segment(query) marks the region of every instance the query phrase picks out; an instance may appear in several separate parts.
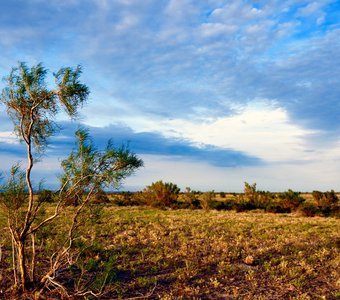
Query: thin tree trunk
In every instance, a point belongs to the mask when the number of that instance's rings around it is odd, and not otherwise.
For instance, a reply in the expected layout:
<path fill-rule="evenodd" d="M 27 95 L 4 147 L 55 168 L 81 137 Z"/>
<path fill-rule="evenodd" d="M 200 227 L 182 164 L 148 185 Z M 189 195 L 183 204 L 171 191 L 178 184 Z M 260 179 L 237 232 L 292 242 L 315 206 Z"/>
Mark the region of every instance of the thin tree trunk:
<path fill-rule="evenodd" d="M 31 268 L 31 281 L 34 282 L 35 280 L 35 269 L 36 263 L 35 259 L 36 257 L 35 240 L 35 234 L 33 234 L 35 233 L 31 234 L 32 247 L 32 251 Z"/>
<path fill-rule="evenodd" d="M 23 241 L 18 241 L 17 245 L 18 253 L 18 260 L 20 275 L 20 284 L 23 291 L 27 290 L 28 287 L 27 272 L 25 261 L 26 259 L 25 246 Z"/>
<path fill-rule="evenodd" d="M 18 282 L 17 279 L 17 269 L 16 252 L 16 246 L 15 241 L 13 235 L 12 238 L 12 260 L 13 270 L 14 282 L 15 286 L 16 286 Z"/>

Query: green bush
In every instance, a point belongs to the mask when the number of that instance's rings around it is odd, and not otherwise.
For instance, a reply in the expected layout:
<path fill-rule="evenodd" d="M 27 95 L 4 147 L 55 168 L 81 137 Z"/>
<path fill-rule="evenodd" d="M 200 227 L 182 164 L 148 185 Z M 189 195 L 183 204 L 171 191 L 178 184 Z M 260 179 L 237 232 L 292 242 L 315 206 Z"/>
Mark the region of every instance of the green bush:
<path fill-rule="evenodd" d="M 279 194 L 279 198 L 282 206 L 286 209 L 290 209 L 291 211 L 295 211 L 305 200 L 300 194 L 299 192 L 296 192 L 290 189 L 289 190 L 283 193 Z"/>
<path fill-rule="evenodd" d="M 282 206 L 282 203 L 275 201 L 271 201 L 267 206 L 265 210 L 268 212 L 275 213 L 289 213 L 291 212 L 291 208 Z"/>
<path fill-rule="evenodd" d="M 50 203 L 54 202 L 55 198 L 55 193 L 53 191 L 49 190 L 43 190 L 39 192 L 38 197 L 38 202 L 43 203 Z"/>
<path fill-rule="evenodd" d="M 123 193 L 116 194 L 113 196 L 111 201 L 114 205 L 121 206 L 135 206 L 146 205 L 145 200 L 142 192 L 134 192 L 136 193 L 128 192 L 121 192 Z"/>
<path fill-rule="evenodd" d="M 210 206 L 212 202 L 212 201 L 216 201 L 215 199 L 215 195 L 214 191 L 211 191 L 203 193 L 200 200 L 200 204 L 203 210 L 204 209 L 205 211 L 209 211 L 211 207 Z"/>
<path fill-rule="evenodd" d="M 176 204 L 179 195 L 180 189 L 176 184 L 170 183 L 163 183 L 163 181 L 157 181 L 144 189 L 142 197 L 146 204 L 154 207 L 161 208 L 170 207 Z"/>
<path fill-rule="evenodd" d="M 230 210 L 234 209 L 235 204 L 231 201 L 220 201 L 211 199 L 208 203 L 210 209 L 215 209 L 220 211 L 221 210 Z"/>
<path fill-rule="evenodd" d="M 99 189 L 95 194 L 93 201 L 95 203 L 109 203 L 110 201 L 108 196 L 106 192 L 101 189 Z"/>
<path fill-rule="evenodd" d="M 251 200 L 247 199 L 242 196 L 241 195 L 235 203 L 234 207 L 237 212 L 241 212 L 257 209 L 260 207 L 257 207 L 255 203 Z"/>
<path fill-rule="evenodd" d="M 318 208 L 315 204 L 311 203 L 304 202 L 300 207 L 300 210 L 304 216 L 310 217 L 314 217 L 316 215 L 320 212 Z"/>
<path fill-rule="evenodd" d="M 189 188 L 191 187 L 186 187 L 186 190 L 182 198 L 183 202 L 179 203 L 178 202 L 177 208 L 184 208 L 197 209 L 202 207 L 198 198 L 197 192 L 194 191 Z"/>
<path fill-rule="evenodd" d="M 332 191 L 323 192 L 325 193 L 318 191 L 313 191 L 312 195 L 315 202 L 319 210 L 321 215 L 326 216 L 332 216 L 332 215 L 336 216 L 338 213 L 340 209 L 339 204 L 339 199 L 334 190 L 330 190 Z"/>

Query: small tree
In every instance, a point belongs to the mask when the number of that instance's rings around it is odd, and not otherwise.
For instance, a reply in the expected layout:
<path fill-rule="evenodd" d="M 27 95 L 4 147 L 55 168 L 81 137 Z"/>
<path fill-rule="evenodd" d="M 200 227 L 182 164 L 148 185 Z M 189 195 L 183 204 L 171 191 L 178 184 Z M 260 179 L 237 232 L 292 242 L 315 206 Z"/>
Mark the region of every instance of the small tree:
<path fill-rule="evenodd" d="M 49 88 L 46 81 L 47 71 L 41 64 L 28 68 L 25 63 L 19 63 L 18 67 L 12 69 L 9 75 L 5 80 L 7 85 L 3 90 L 0 97 L 0 101 L 6 106 L 8 114 L 14 123 L 14 131 L 21 142 L 25 144 L 27 156 L 27 167 L 23 173 L 17 165 L 13 167 L 9 181 L 2 188 L 5 192 L 0 199 L 7 215 L 9 232 L 12 240 L 13 254 L 14 283 L 19 285 L 23 291 L 52 279 L 58 263 L 51 265 L 51 271 L 39 280 L 35 274 L 36 260 L 36 247 L 35 238 L 37 232 L 56 218 L 64 204 L 65 195 L 69 196 L 75 194 L 79 197 L 81 205 L 72 219 L 74 223 L 83 206 L 88 202 L 88 197 L 106 184 L 117 184 L 135 169 L 141 166 L 142 162 L 129 152 L 126 147 L 115 150 L 110 142 L 104 152 L 99 152 L 89 141 L 86 131 L 80 130 L 77 134 L 80 147 L 77 152 L 73 152 L 67 161 L 62 162 L 65 173 L 63 177 L 63 184 L 53 214 L 42 219 L 38 216 L 41 210 L 44 197 L 34 197 L 31 174 L 37 156 L 45 150 L 48 140 L 56 131 L 57 127 L 53 120 L 62 107 L 71 118 L 76 117 L 78 109 L 87 99 L 89 92 L 88 87 L 78 81 L 82 70 L 79 66 L 74 69 L 70 68 L 61 68 L 54 76 L 56 85 L 54 89 Z M 54 261 L 58 262 L 70 248 L 66 247 L 56 257 Z M 68 238 L 72 241 L 73 225 Z M 31 240 L 31 247 L 27 246 Z"/>
<path fill-rule="evenodd" d="M 34 149 L 37 153 L 41 153 L 47 145 L 48 138 L 54 134 L 56 127 L 53 119 L 62 106 L 68 115 L 72 117 L 76 115 L 78 107 L 84 103 L 88 97 L 89 91 L 87 86 L 79 82 L 79 77 L 81 73 L 81 69 L 78 65 L 77 69 L 63 68 L 54 74 L 56 85 L 56 89 L 48 89 L 46 81 L 47 70 L 40 64 L 29 69 L 25 63 L 19 63 L 18 67 L 12 69 L 9 75 L 6 79 L 7 86 L 3 89 L 0 100 L 6 107 L 8 114 L 11 118 L 14 124 L 14 131 L 21 141 L 26 145 L 27 161 L 28 161 L 25 174 L 25 178 L 27 186 L 28 197 L 22 212 L 24 216 L 20 222 L 15 223 L 9 218 L 9 226 L 11 235 L 14 242 L 15 253 L 18 264 L 19 283 L 23 291 L 29 287 L 29 283 L 34 281 L 34 275 L 32 270 L 31 278 L 29 278 L 26 264 L 28 256 L 26 252 L 26 245 L 29 238 L 32 238 L 32 249 L 34 249 L 34 240 L 35 230 L 33 230 L 35 219 L 42 203 L 34 200 L 33 189 L 31 179 L 31 172 L 34 165 Z M 29 269 L 34 270 L 34 265 Z M 32 265 L 34 262 L 34 258 L 32 258 Z"/>
<path fill-rule="evenodd" d="M 97 195 L 100 195 L 104 189 L 110 187 L 117 188 L 123 179 L 132 174 L 135 170 L 143 165 L 143 162 L 124 145 L 116 149 L 109 140 L 105 149 L 101 151 L 94 146 L 87 130 L 83 129 L 79 129 L 76 133 L 76 148 L 71 153 L 68 158 L 62 161 L 63 175 L 60 177 L 61 181 L 61 187 L 59 191 L 59 199 L 54 215 L 39 224 L 37 227 L 45 225 L 52 218 L 56 217 L 61 207 L 69 204 L 67 200 L 71 198 L 76 194 L 79 201 L 68 226 L 68 234 L 59 250 L 50 258 L 50 268 L 46 275 L 44 275 L 40 281 L 47 288 L 49 285 L 62 287 L 62 283 L 58 282 L 57 274 L 60 269 L 67 267 L 72 260 L 71 250 L 75 240 L 75 233 L 80 215 L 93 198 L 94 202 Z M 75 296 L 86 294 L 86 291 L 76 291 Z"/>

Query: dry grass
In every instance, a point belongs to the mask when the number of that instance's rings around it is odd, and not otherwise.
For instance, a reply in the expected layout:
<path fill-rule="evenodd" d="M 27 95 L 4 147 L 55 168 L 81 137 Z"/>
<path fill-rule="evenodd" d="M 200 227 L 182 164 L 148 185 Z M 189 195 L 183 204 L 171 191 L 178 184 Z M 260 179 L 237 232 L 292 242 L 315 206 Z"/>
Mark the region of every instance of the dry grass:
<path fill-rule="evenodd" d="M 188 211 L 162 211 L 143 208 L 121 208 L 105 208 L 102 225 L 94 233 L 105 249 L 111 251 L 116 260 L 116 281 L 107 289 L 108 297 L 133 297 L 141 294 L 146 295 L 152 290 L 152 298 L 171 299 L 190 298 L 195 297 L 217 299 L 335 299 L 339 294 L 339 275 L 340 221 L 336 219 L 316 218 L 306 218 L 293 215 L 275 215 L 256 212 L 251 213 Z"/>
<path fill-rule="evenodd" d="M 142 207 L 131 207 L 121 208 L 106 206 L 102 211 L 92 215 L 93 219 L 87 219 L 79 238 L 84 250 L 81 257 L 80 268 L 88 273 L 79 282 L 88 284 L 95 290 L 100 288 L 104 272 L 109 275 L 102 299 L 145 297 L 149 299 L 309 299 L 338 299 L 340 295 L 339 257 L 340 239 L 340 220 L 332 218 L 307 218 L 292 214 L 286 215 L 278 215 L 259 212 L 236 213 L 232 211 L 225 212 L 194 210 L 170 210 L 164 211 Z M 96 218 L 101 215 L 100 221 Z"/>

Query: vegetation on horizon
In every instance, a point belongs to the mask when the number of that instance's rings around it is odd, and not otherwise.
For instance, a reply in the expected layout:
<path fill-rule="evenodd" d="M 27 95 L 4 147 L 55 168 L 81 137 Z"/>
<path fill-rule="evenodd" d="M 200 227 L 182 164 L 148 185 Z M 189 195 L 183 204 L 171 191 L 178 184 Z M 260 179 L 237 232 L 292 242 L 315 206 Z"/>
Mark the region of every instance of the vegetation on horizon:
<path fill-rule="evenodd" d="M 261 210 L 272 213 L 285 213 L 298 212 L 302 215 L 312 217 L 317 215 L 326 217 L 331 216 L 336 217 L 340 217 L 340 203 L 338 195 L 332 190 L 327 192 L 313 191 L 307 198 L 301 193 L 289 189 L 288 191 L 279 193 L 273 193 L 266 191 L 257 190 L 256 183 L 252 184 L 245 182 L 244 193 L 238 193 L 227 194 L 223 192 L 217 193 L 213 191 L 205 192 L 192 191 L 188 186 L 185 192 L 180 193 L 180 190 L 176 184 L 172 183 L 164 183 L 161 181 L 157 181 L 144 189 L 144 191 L 135 193 L 127 192 L 116 193 L 111 195 L 111 202 L 119 206 L 130 206 L 147 205 L 153 207 L 162 208 L 183 209 L 187 208 L 192 209 L 203 209 L 207 211 L 211 209 L 222 210 L 234 210 L 238 212 L 257 210 Z"/>

